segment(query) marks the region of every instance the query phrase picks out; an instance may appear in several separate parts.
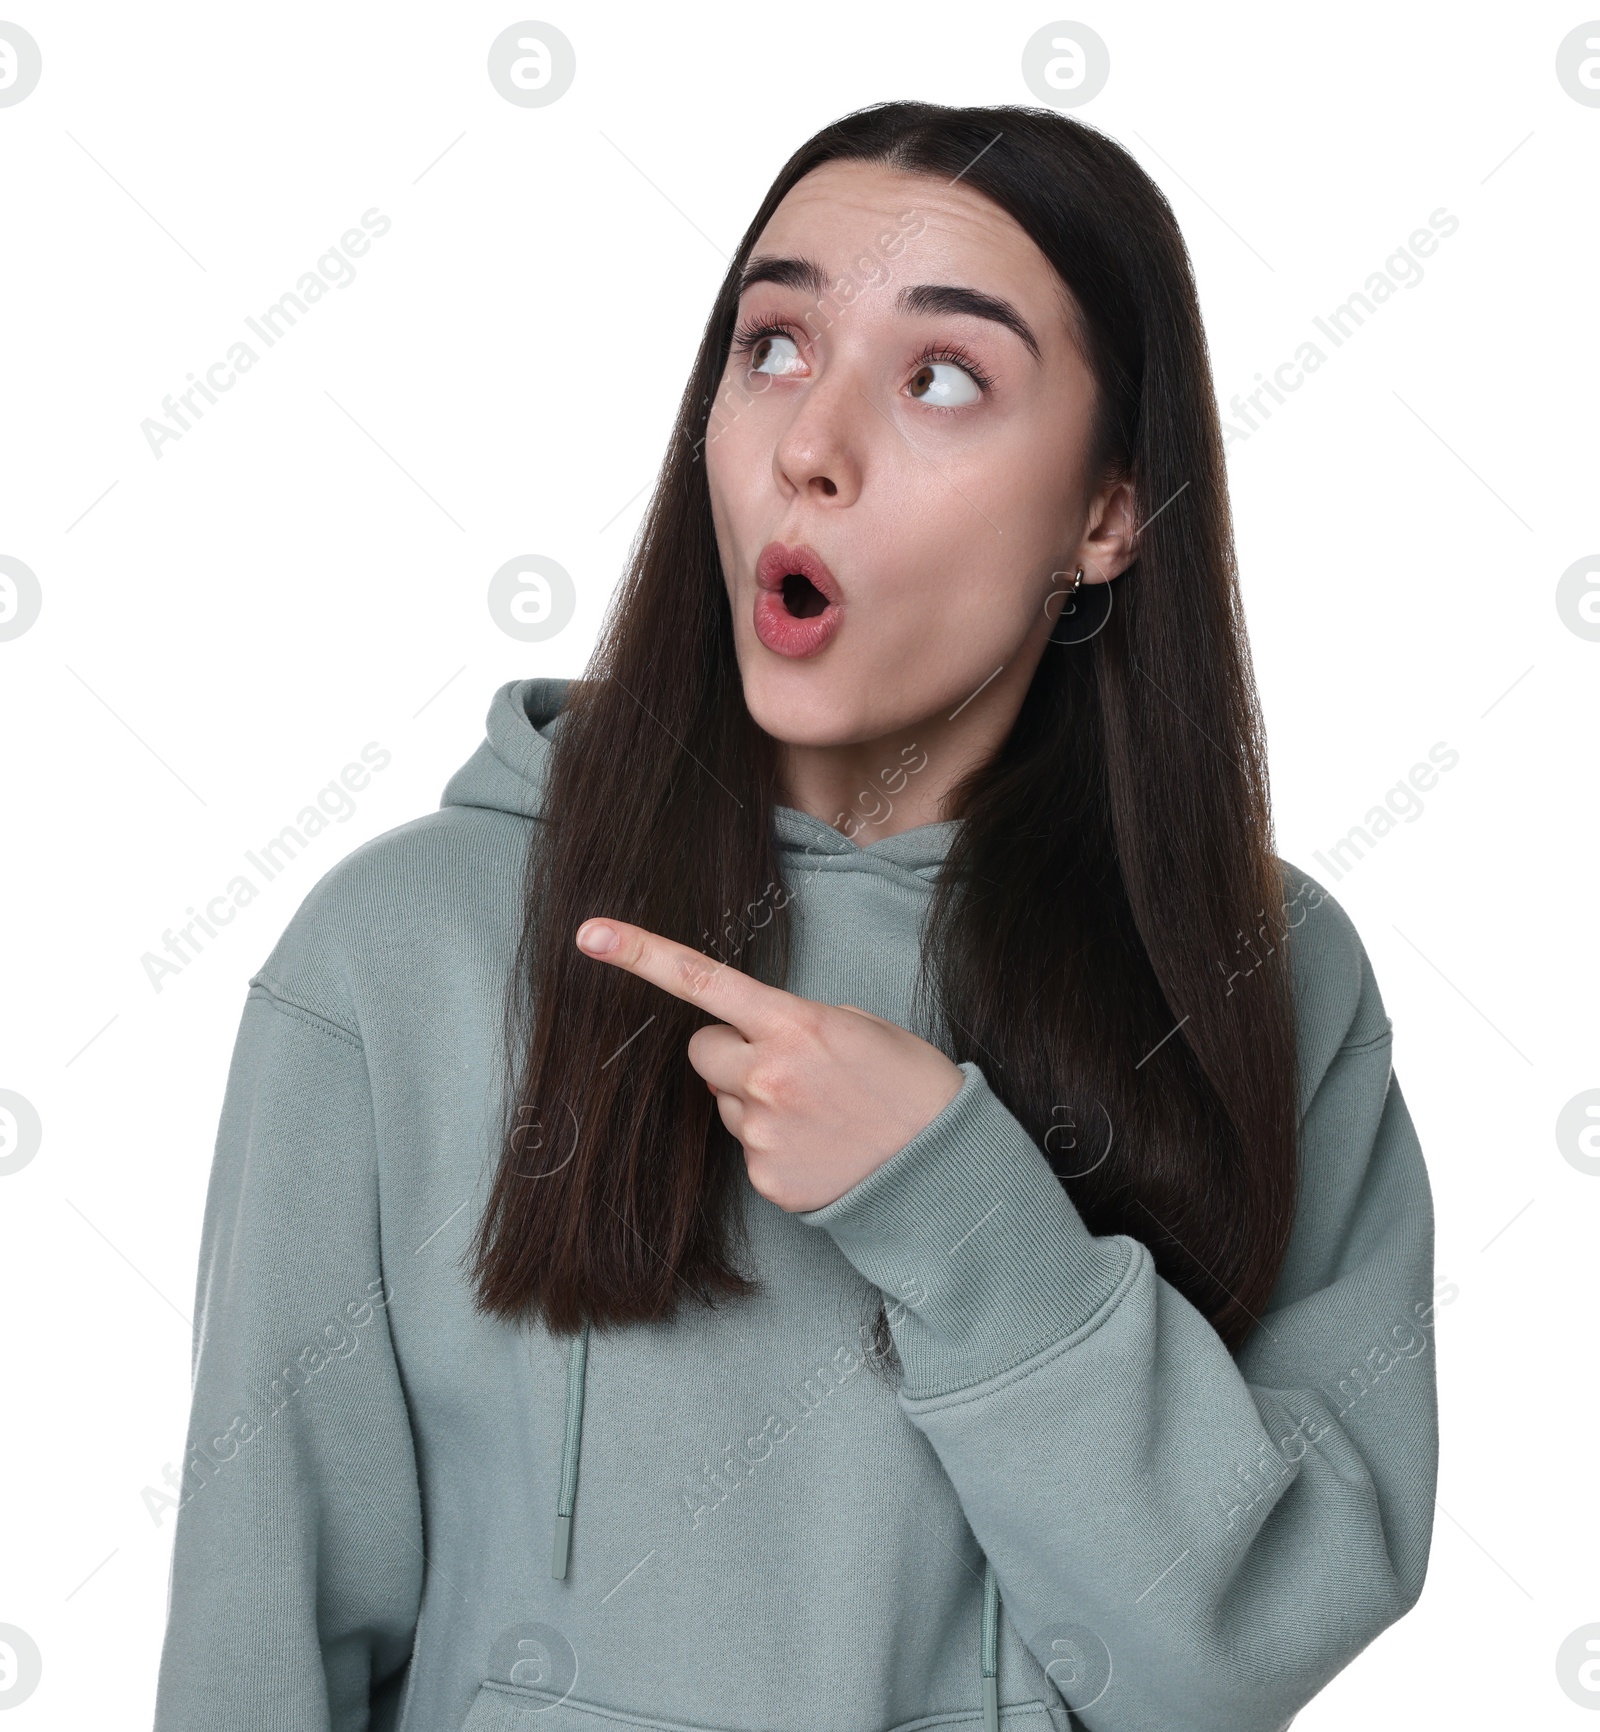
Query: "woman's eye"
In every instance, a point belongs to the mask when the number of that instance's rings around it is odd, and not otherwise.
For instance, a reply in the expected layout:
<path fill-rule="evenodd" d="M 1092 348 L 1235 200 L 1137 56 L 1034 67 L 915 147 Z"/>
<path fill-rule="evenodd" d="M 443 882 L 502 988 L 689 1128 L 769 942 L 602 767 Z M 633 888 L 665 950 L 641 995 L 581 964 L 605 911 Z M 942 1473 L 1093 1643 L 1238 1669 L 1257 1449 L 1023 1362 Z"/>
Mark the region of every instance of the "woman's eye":
<path fill-rule="evenodd" d="M 983 394 L 972 376 L 965 368 L 950 362 L 927 362 L 920 366 L 909 381 L 908 390 L 916 399 L 943 407 L 960 406 L 977 400 Z"/>
<path fill-rule="evenodd" d="M 749 367 L 752 372 L 766 371 L 774 375 L 780 375 L 799 370 L 800 364 L 797 347 L 792 338 L 780 333 L 766 333 L 757 338 L 750 349 Z M 767 364 L 770 360 L 775 364 L 769 368 Z"/>

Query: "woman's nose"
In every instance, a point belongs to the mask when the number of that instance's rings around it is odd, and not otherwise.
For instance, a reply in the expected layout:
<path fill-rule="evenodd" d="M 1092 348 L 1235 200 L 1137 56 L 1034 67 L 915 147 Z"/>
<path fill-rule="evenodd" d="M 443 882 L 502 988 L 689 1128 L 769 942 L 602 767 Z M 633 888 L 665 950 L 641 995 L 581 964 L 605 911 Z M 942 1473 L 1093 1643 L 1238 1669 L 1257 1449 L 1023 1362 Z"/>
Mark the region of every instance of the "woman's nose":
<path fill-rule="evenodd" d="M 855 383 L 835 373 L 806 388 L 795 411 L 778 438 L 773 454 L 774 474 L 780 485 L 814 498 L 847 503 L 859 495 L 864 470 L 862 416 L 874 414 Z"/>

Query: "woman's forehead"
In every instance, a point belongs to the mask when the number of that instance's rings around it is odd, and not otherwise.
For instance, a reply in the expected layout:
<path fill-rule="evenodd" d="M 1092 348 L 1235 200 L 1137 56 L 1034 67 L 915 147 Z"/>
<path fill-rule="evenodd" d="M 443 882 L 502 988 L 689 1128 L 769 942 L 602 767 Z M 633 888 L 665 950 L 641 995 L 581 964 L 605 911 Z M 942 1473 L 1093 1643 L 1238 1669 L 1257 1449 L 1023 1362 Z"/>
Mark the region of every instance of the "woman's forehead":
<path fill-rule="evenodd" d="M 771 216 L 752 250 L 752 258 L 788 257 L 815 263 L 827 280 L 850 276 L 860 258 L 872 256 L 880 272 L 902 280 L 957 284 L 1007 297 L 1044 325 L 1059 323 L 1070 337 L 1074 324 L 1070 292 L 1036 243 L 1010 214 L 979 191 L 943 176 L 897 170 L 880 163 L 841 161 L 825 163 L 798 181 Z"/>
<path fill-rule="evenodd" d="M 917 229 L 906 245 L 919 251 L 970 249 L 976 256 L 1032 253 L 1042 267 L 1049 269 L 1029 236 L 1011 216 L 982 193 L 945 177 L 893 169 L 883 164 L 845 161 L 825 163 L 805 176 L 789 190 L 764 229 L 759 246 L 766 251 L 775 237 L 805 235 L 822 247 L 832 238 L 841 249 L 853 243 L 859 231 L 886 225 Z"/>

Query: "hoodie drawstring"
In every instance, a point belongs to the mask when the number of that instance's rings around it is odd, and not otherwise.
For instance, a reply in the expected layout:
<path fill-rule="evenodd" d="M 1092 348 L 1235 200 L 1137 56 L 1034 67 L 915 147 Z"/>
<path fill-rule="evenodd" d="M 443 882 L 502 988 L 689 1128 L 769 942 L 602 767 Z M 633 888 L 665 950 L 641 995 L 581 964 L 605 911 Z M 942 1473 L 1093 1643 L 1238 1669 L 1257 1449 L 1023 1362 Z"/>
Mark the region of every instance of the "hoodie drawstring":
<path fill-rule="evenodd" d="M 557 1578 L 566 1578 L 572 1517 L 574 1507 L 580 1454 L 589 1331 L 589 1325 L 586 1321 L 569 1345 L 565 1435 L 555 1528 L 552 1575 Z"/>
<path fill-rule="evenodd" d="M 564 1446 L 555 1525 L 552 1576 L 566 1578 L 580 1457 L 589 1334 L 587 1321 L 569 1343 Z M 985 1557 L 980 1664 L 985 1732 L 999 1732 L 998 1673 L 998 1627 L 999 1599 L 997 1579 L 992 1563 Z"/>
<path fill-rule="evenodd" d="M 999 1600 L 997 1578 L 992 1564 L 986 1556 L 985 1564 L 981 1646 L 981 1673 L 983 1689 L 984 1721 L 985 1732 L 998 1732 L 999 1724 L 997 1645 Z"/>

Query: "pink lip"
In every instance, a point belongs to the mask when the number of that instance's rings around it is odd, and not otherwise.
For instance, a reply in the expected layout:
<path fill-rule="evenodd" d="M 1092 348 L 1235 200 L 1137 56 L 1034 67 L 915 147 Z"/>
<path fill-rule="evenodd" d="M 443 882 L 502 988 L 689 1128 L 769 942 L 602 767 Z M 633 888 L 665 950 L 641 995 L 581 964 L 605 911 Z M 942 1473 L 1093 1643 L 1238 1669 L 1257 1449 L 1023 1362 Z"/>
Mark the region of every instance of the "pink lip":
<path fill-rule="evenodd" d="M 843 594 L 835 578 L 821 558 L 807 546 L 790 547 L 780 542 L 770 542 L 763 550 L 756 564 L 757 593 L 753 613 L 754 628 L 760 641 L 774 652 L 794 659 L 816 654 L 834 635 L 843 621 Z M 797 573 L 804 576 L 825 598 L 827 605 L 817 614 L 803 618 L 790 614 L 781 593 L 785 576 Z"/>

